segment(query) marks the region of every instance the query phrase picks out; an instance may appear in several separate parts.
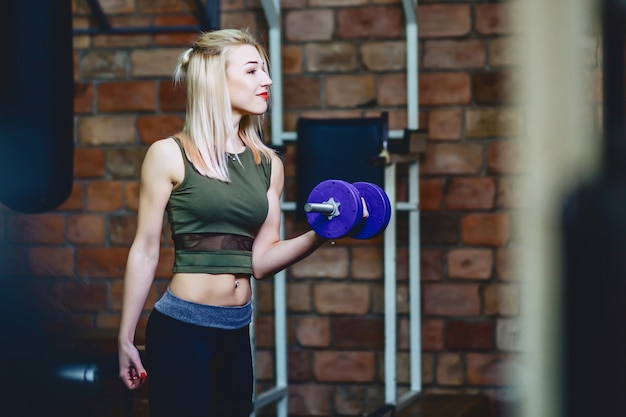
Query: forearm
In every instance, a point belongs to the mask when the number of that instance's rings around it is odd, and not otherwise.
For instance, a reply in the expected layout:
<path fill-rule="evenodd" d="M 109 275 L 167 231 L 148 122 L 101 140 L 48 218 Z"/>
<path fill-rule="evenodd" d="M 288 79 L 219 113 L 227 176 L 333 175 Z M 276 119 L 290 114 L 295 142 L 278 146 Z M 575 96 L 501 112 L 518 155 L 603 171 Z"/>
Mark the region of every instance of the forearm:
<path fill-rule="evenodd" d="M 253 250 L 252 261 L 253 274 L 255 278 L 260 279 L 270 276 L 279 271 L 284 269 L 307 256 L 317 249 L 327 241 L 313 231 L 309 231 L 301 235 L 287 240 L 281 240 L 271 245 L 263 251 L 259 250 L 257 251 Z"/>
<path fill-rule="evenodd" d="M 153 280 L 158 258 L 149 257 L 132 250 L 130 251 L 124 281 L 124 287 L 122 307 L 122 313 L 119 332 L 119 343 L 133 343 L 136 327 L 146 302 Z"/>

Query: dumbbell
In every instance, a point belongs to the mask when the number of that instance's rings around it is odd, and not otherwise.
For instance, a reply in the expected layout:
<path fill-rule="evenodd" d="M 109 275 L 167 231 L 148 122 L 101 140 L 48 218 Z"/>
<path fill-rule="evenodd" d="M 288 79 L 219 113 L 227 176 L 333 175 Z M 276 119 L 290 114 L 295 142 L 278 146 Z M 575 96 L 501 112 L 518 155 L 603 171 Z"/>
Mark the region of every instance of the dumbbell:
<path fill-rule="evenodd" d="M 317 234 L 328 239 L 337 239 L 348 236 L 358 239 L 367 239 L 375 237 L 386 228 L 390 220 L 392 207 L 389 199 L 385 192 L 377 185 L 366 182 L 359 182 L 351 183 L 342 180 L 332 179 L 320 182 L 310 193 L 304 206 L 308 223 Z M 369 215 L 367 218 L 363 218 L 363 198 Z"/>

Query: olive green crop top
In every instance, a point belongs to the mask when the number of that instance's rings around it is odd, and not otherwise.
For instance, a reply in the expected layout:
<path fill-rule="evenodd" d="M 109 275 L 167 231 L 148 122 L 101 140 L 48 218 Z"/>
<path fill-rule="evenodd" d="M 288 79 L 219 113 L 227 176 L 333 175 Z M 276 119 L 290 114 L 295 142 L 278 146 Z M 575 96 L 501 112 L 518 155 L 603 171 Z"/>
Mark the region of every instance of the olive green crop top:
<path fill-rule="evenodd" d="M 179 234 L 200 233 L 232 234 L 253 238 L 267 216 L 268 209 L 267 192 L 270 184 L 271 162 L 262 155 L 260 164 L 256 166 L 252 151 L 248 148 L 238 155 L 239 160 L 230 154 L 228 158 L 228 169 L 231 182 L 227 183 L 207 177 L 199 173 L 187 158 L 178 138 L 173 137 L 181 149 L 185 167 L 184 181 L 171 193 L 166 209 L 173 237 Z M 251 274 L 251 251 L 226 249 L 212 250 L 187 250 L 176 247 L 173 272 L 209 273 L 216 274 L 222 273 Z"/>

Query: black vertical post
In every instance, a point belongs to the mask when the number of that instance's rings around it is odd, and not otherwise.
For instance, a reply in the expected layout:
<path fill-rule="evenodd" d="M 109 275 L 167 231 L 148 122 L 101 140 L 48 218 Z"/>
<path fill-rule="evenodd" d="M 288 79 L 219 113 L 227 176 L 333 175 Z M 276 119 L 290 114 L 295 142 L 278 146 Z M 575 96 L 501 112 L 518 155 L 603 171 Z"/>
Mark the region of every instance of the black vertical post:
<path fill-rule="evenodd" d="M 626 409 L 626 177 L 625 92 L 625 62 L 626 4 L 618 0 L 602 0 L 604 109 L 603 165 L 600 176 L 592 183 L 577 190 L 566 200 L 563 213 L 564 306 L 563 315 L 564 343 L 562 347 L 563 356 L 556 359 L 562 361 L 563 371 L 564 417 L 609 417 L 623 414 Z"/>
<path fill-rule="evenodd" d="M 0 2 L 0 107 L 0 201 L 13 210 L 30 213 L 44 212 L 55 208 L 67 199 L 71 192 L 73 176 L 73 74 L 71 0 L 33 0 L 23 1 L 5 0 Z"/>

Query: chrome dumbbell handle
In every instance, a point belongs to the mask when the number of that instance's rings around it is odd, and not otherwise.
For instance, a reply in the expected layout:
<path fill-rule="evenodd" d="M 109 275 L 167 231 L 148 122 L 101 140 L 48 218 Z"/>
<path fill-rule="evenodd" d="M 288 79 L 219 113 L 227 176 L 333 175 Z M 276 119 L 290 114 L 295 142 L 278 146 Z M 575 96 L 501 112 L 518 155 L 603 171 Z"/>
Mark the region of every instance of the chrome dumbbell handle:
<path fill-rule="evenodd" d="M 340 203 L 335 201 L 332 197 L 325 202 L 321 203 L 305 203 L 304 208 L 305 212 L 310 213 L 310 212 L 319 213 L 327 216 L 329 220 L 340 215 L 339 208 Z"/>

